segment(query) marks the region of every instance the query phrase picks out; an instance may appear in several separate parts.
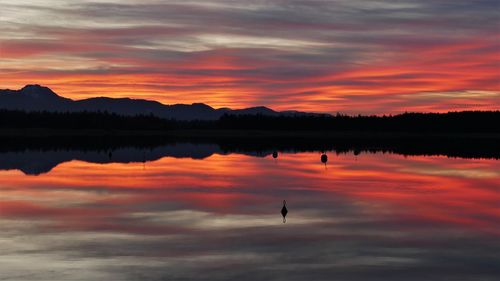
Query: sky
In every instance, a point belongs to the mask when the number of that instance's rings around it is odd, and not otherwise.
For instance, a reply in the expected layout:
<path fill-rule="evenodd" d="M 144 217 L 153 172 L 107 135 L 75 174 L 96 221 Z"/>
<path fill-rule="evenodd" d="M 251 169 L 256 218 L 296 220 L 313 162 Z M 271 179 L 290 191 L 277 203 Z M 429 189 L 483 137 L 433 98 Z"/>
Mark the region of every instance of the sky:
<path fill-rule="evenodd" d="M 238 108 L 263 105 L 279 110 L 302 110 L 320 112 L 356 114 L 392 114 L 406 111 L 429 112 L 500 109 L 500 2 L 496 0 L 400 0 L 355 1 L 351 0 L 271 0 L 267 1 L 247 0 L 241 1 L 219 0 L 193 1 L 117 0 L 71 1 L 49 0 L 0 0 L 0 88 L 18 89 L 27 84 L 43 84 L 63 96 L 78 99 L 100 96 L 152 99 L 166 104 L 202 102 L 217 108 L 224 107 Z"/>

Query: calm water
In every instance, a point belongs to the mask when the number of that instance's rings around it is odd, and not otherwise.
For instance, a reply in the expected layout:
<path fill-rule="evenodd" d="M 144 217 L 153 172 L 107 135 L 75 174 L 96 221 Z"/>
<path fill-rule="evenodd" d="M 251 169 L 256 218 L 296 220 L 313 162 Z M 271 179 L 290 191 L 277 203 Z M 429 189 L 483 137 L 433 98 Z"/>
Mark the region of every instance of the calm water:
<path fill-rule="evenodd" d="M 144 151 L 129 149 L 107 152 L 41 152 L 3 153 L 0 166 L 0 280 L 335 280 L 500 280 L 500 160 L 415 156 L 406 157 L 395 154 L 344 153 L 328 152 L 328 164 L 321 164 L 319 152 L 280 152 L 276 160 L 270 155 L 227 154 L 205 147 L 187 145 L 188 154 L 173 146 Z M 280 212 L 283 200 L 287 200 L 288 214 L 284 224 Z"/>

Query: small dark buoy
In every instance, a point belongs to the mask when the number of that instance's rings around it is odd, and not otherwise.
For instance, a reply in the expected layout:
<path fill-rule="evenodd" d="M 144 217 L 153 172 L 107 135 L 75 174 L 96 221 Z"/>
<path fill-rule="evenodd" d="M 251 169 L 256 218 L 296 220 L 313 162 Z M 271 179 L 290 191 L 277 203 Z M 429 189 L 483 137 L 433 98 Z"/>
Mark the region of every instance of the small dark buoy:
<path fill-rule="evenodd" d="M 328 156 L 326 154 L 322 154 L 321 157 L 321 162 L 325 164 L 326 164 L 328 160 Z"/>
<path fill-rule="evenodd" d="M 288 212 L 287 208 L 286 207 L 286 200 L 283 200 L 283 206 L 281 210 L 281 213 L 283 217 L 283 223 L 286 223 L 286 216 Z"/>
<path fill-rule="evenodd" d="M 279 152 L 275 151 L 272 153 L 272 156 L 275 160 L 278 156 L 278 153 Z"/>
<path fill-rule="evenodd" d="M 361 153 L 361 151 L 356 149 L 355 151 L 354 149 L 354 155 L 357 156 Z"/>
<path fill-rule="evenodd" d="M 112 151 L 109 151 L 108 156 L 110 160 L 112 157 Z"/>

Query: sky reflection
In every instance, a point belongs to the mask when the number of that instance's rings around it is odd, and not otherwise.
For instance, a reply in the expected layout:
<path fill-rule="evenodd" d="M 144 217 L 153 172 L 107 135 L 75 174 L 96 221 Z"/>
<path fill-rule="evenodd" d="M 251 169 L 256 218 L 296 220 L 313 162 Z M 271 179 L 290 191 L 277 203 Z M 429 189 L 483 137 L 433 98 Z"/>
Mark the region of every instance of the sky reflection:
<path fill-rule="evenodd" d="M 500 161 L 416 156 L 408 157 L 392 154 L 330 154 L 326 167 L 320 161 L 320 153 L 280 153 L 278 159 L 234 154 L 227 155 L 215 154 L 203 159 L 165 157 L 151 162 L 98 164 L 79 161 L 66 162 L 39 176 L 28 176 L 17 170 L 0 171 L 0 280 L 177 280 L 203 278 L 222 280 L 330 280 L 334 278 L 345 280 L 485 280 L 498 278 L 500 274 L 498 253 L 500 249 Z M 288 207 L 287 223 L 283 224 L 280 212 L 284 198 Z"/>

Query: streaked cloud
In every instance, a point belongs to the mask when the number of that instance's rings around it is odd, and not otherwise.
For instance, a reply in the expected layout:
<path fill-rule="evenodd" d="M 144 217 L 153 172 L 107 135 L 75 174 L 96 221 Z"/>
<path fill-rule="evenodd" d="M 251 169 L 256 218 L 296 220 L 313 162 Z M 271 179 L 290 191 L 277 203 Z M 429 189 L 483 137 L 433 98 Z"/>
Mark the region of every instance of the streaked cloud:
<path fill-rule="evenodd" d="M 471 109 L 498 109 L 500 105 L 500 36 L 498 32 L 500 4 L 492 0 L 468 1 L 349 1 L 345 0 L 233 1 L 226 0 L 194 1 L 16 1 L 0 0 L 2 10 L 0 18 L 0 88 L 19 88 L 28 83 L 40 83 L 53 88 L 62 95 L 74 98 L 81 98 L 99 95 L 156 99 L 165 103 L 205 102 L 216 107 L 266 105 L 279 109 L 296 109 L 328 112 L 367 113 L 395 113 L 405 111 L 441 111 Z"/>

